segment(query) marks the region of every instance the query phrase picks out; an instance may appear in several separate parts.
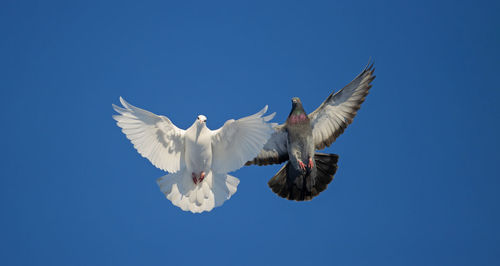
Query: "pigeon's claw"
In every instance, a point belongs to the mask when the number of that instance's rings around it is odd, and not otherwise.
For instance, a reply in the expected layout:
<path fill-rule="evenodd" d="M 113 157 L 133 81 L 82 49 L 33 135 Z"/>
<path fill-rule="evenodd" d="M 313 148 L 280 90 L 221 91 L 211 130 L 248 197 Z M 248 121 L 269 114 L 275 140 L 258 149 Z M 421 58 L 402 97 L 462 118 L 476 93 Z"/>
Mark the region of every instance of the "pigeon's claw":
<path fill-rule="evenodd" d="M 303 170 L 306 170 L 306 165 L 300 160 L 298 160 L 299 167 Z"/>
<path fill-rule="evenodd" d="M 309 167 L 311 170 L 314 166 L 314 164 L 312 158 L 309 158 L 308 168 Z"/>
<path fill-rule="evenodd" d="M 206 175 L 204 171 L 200 172 L 199 178 L 193 171 L 192 175 L 192 178 L 195 185 L 202 182 L 204 179 Z"/>
<path fill-rule="evenodd" d="M 198 181 L 197 177 L 195 173 L 192 173 L 192 179 L 195 185 L 196 183 L 197 185 Z"/>

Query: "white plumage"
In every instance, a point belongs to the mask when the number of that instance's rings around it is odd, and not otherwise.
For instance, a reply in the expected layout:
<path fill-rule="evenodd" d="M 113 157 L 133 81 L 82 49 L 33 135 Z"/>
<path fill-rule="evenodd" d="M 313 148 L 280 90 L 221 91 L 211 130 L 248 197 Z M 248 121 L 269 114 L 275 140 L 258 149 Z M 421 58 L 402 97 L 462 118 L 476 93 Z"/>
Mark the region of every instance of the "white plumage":
<path fill-rule="evenodd" d="M 228 120 L 220 129 L 212 131 L 206 127 L 206 116 L 200 115 L 190 128 L 184 130 L 177 128 L 166 116 L 159 116 L 145 110 L 133 106 L 120 97 L 120 101 L 124 108 L 113 105 L 113 108 L 120 114 L 113 116 L 121 130 L 133 144 L 139 153 L 157 167 L 171 173 L 158 179 L 157 182 L 161 190 L 172 203 L 184 210 L 196 213 L 211 210 L 215 207 L 220 206 L 236 192 L 239 180 L 227 173 L 238 169 L 258 154 L 273 132 L 271 124 L 266 123 L 274 117 L 274 113 L 267 116 L 263 116 L 267 109 L 267 105 L 256 114 L 236 120 Z"/>

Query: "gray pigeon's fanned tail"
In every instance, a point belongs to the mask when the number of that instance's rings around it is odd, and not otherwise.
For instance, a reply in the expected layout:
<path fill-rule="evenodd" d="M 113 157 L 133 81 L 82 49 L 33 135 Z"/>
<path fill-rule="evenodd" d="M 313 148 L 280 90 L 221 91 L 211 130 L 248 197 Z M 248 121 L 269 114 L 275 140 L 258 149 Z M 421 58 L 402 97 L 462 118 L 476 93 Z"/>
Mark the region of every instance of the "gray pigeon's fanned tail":
<path fill-rule="evenodd" d="M 326 189 L 328 185 L 333 179 L 334 175 L 337 170 L 338 155 L 334 154 L 315 153 L 315 160 L 316 168 L 312 171 L 302 172 L 293 168 L 288 161 L 268 183 L 269 187 L 278 195 L 289 200 L 302 201 L 307 201 L 312 199 Z"/>

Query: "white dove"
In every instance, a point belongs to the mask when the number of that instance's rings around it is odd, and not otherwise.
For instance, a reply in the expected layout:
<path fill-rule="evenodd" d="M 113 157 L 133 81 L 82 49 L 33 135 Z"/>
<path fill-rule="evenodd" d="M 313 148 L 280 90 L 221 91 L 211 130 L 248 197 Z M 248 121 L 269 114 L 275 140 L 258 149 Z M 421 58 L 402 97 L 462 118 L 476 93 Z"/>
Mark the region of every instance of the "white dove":
<path fill-rule="evenodd" d="M 113 116 L 122 131 L 141 155 L 149 160 L 155 166 L 170 173 L 157 179 L 160 189 L 173 204 L 183 210 L 198 213 L 211 210 L 215 207 L 220 206 L 236 192 L 240 180 L 226 173 L 240 169 L 248 161 L 256 157 L 273 132 L 272 124 L 266 123 L 274 117 L 275 113 L 267 116 L 263 116 L 267 109 L 267 105 L 256 114 L 236 120 L 229 120 L 218 130 L 213 131 L 206 127 L 207 118 L 203 115 L 199 115 L 191 127 L 185 130 L 179 129 L 166 116 L 159 116 L 145 110 L 133 106 L 120 97 L 120 101 L 124 108 L 113 105 L 114 110 L 120 114 Z"/>

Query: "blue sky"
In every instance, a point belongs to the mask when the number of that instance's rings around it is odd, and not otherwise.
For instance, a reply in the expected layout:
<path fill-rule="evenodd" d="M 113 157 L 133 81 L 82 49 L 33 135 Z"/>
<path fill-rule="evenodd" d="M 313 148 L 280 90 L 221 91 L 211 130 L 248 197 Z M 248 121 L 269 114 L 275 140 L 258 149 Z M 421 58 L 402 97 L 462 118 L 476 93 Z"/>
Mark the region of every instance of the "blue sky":
<path fill-rule="evenodd" d="M 499 173 L 500 89 L 498 85 L 500 36 L 499 1 L 176 1 L 80 1 L 4 1 L 0 2 L 0 114 L 2 143 L 0 189 L 0 259 L 3 265 L 441 265 L 499 265 L 500 259 Z M 312 202 L 300 203 L 286 201 L 274 195 L 266 184 L 280 166 L 246 167 L 232 173 L 241 180 L 237 193 L 221 207 L 198 216 L 182 211 L 166 200 L 154 181 L 164 174 L 139 155 L 112 120 L 112 103 L 118 103 L 119 95 L 138 106 L 169 117 L 179 127 L 188 128 L 199 113 L 207 116 L 210 129 L 219 128 L 226 120 L 252 114 L 267 104 L 277 113 L 275 122 L 283 122 L 290 110 L 290 97 L 300 96 L 307 111 L 311 112 L 334 90 L 340 89 L 359 73 L 371 56 L 375 60 L 377 79 L 353 124 L 326 152 L 340 154 L 339 169 L 330 187 Z"/>

